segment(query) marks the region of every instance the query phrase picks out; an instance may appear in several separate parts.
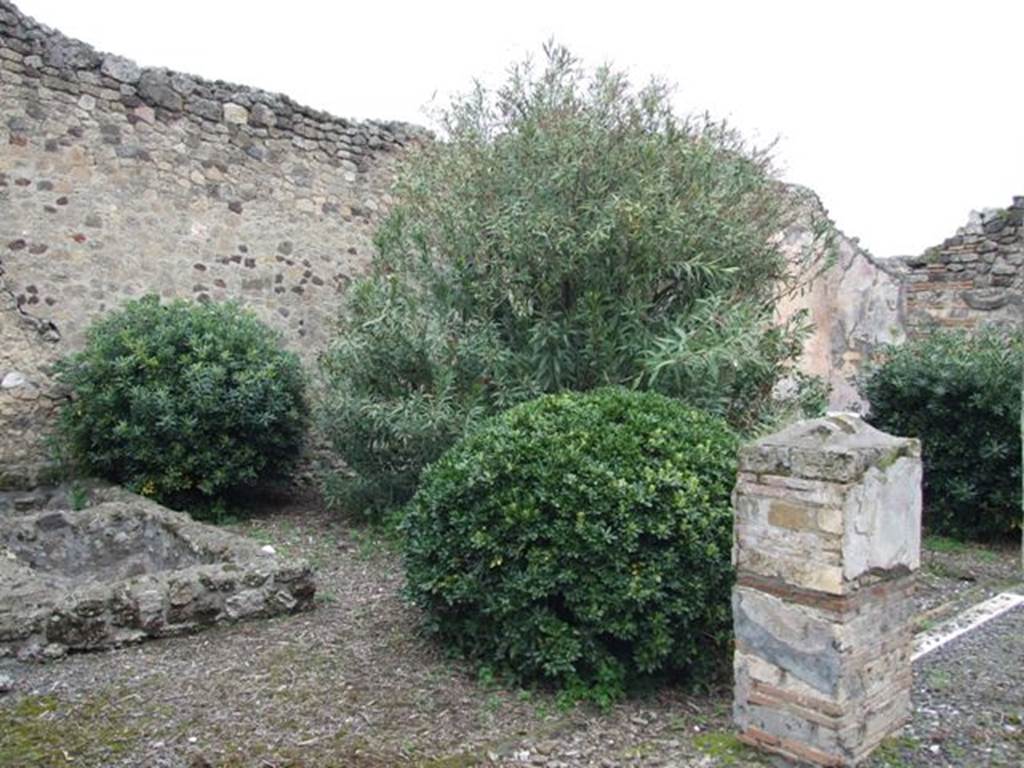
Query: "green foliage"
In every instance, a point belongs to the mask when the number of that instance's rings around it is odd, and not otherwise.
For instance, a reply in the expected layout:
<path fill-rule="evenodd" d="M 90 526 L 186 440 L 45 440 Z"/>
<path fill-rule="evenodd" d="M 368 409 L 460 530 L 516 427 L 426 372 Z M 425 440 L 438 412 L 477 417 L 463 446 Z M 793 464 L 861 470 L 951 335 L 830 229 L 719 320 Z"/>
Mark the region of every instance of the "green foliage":
<path fill-rule="evenodd" d="M 762 760 L 762 755 L 741 741 L 733 731 L 723 731 L 714 730 L 701 732 L 693 737 L 693 743 L 699 750 L 709 757 L 714 759 L 714 765 L 723 767 L 767 765 Z"/>
<path fill-rule="evenodd" d="M 479 417 L 542 393 L 617 385 L 655 389 L 723 414 L 744 429 L 760 421 L 774 383 L 785 373 L 799 347 L 799 321 L 777 329 L 771 325 L 776 299 L 806 276 L 802 268 L 788 269 L 776 236 L 797 214 L 801 201 L 774 181 L 769 154 L 747 146 L 734 130 L 707 117 L 680 119 L 673 114 L 669 90 L 659 82 L 635 91 L 622 74 L 604 66 L 588 76 L 565 49 L 548 46 L 546 66 L 538 72 L 528 64 L 512 68 L 505 85 L 493 93 L 480 86 L 439 115 L 441 141 L 424 146 L 410 158 L 396 192 L 396 203 L 378 231 L 374 268 L 347 309 L 337 343 L 326 356 L 323 428 L 357 477 L 331 486 L 339 500 L 364 510 L 408 499 L 420 471 Z"/>
<path fill-rule="evenodd" d="M 77 484 L 72 484 L 69 489 L 69 496 L 71 508 L 75 511 L 79 511 L 86 508 L 89 504 L 89 489 Z"/>
<path fill-rule="evenodd" d="M 472 333 L 455 316 L 432 313 L 408 287 L 393 279 L 357 284 L 347 300 L 348 322 L 320 364 L 327 384 L 318 404 L 318 423 L 355 475 L 329 476 L 323 491 L 333 506 L 366 512 L 387 510 L 411 498 L 422 467 L 439 457 L 475 418 L 490 410 L 497 399 L 485 379 L 498 354 L 484 328 Z"/>
<path fill-rule="evenodd" d="M 773 427 L 790 417 L 797 418 L 823 415 L 827 402 L 827 388 L 823 381 L 792 370 L 792 365 L 802 352 L 802 343 L 809 328 L 803 313 L 798 313 L 782 324 L 756 304 L 728 302 L 718 295 L 697 301 L 685 325 L 678 326 L 671 335 L 654 340 L 645 355 L 646 383 L 653 389 L 678 398 L 695 408 L 720 415 L 745 434 Z M 778 392 L 779 383 L 786 383 L 786 393 Z"/>
<path fill-rule="evenodd" d="M 929 535 L 923 539 L 922 545 L 924 549 L 936 552 L 951 554 L 960 554 L 968 551 L 968 545 L 959 540 L 939 535 Z"/>
<path fill-rule="evenodd" d="M 307 419 L 302 369 L 296 356 L 281 349 L 276 335 L 249 313 L 232 304 L 192 304 L 182 301 L 161 305 L 157 296 L 148 296 L 100 319 L 90 328 L 84 350 L 60 362 L 57 373 L 75 394 L 63 410 L 60 427 L 67 449 L 84 470 L 122 484 L 136 491 L 171 505 L 218 505 L 226 494 L 284 474 L 298 456 Z"/>
<path fill-rule="evenodd" d="M 458 652 L 522 678 L 553 682 L 576 697 L 584 696 L 606 703 L 651 674 L 683 673 L 693 681 L 706 681 L 723 668 L 731 626 L 730 606 L 732 517 L 729 496 L 735 480 L 736 435 L 720 417 L 699 413 L 659 394 L 604 388 L 592 392 L 550 395 L 519 405 L 483 422 L 424 472 L 422 485 L 406 511 L 402 527 L 409 593 L 428 613 L 430 629 Z"/>
<path fill-rule="evenodd" d="M 924 469 L 925 522 L 931 533 L 970 538 L 1002 537 L 1020 528 L 1021 490 L 1021 383 L 1024 370 L 1024 335 L 991 329 L 972 335 L 959 332 L 938 332 L 887 351 L 886 361 L 870 373 L 863 388 L 871 406 L 871 423 L 887 432 L 921 438 Z"/>

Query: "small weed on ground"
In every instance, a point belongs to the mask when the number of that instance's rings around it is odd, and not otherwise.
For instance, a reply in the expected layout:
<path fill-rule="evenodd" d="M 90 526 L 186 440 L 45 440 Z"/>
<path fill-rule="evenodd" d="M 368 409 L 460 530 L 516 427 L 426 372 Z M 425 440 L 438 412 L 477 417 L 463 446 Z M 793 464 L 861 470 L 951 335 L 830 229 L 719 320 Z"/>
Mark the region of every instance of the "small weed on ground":
<path fill-rule="evenodd" d="M 943 553 L 961 553 L 966 551 L 969 547 L 965 543 L 949 537 L 936 535 L 926 537 L 922 543 L 924 548 Z"/>
<path fill-rule="evenodd" d="M 953 682 L 952 677 L 949 672 L 939 669 L 930 671 L 927 676 L 927 683 L 929 688 L 934 691 L 940 692 L 949 689 Z"/>
<path fill-rule="evenodd" d="M 114 758 L 125 753 L 140 735 L 134 726 L 123 721 L 108 720 L 105 713 L 108 705 L 116 696 L 112 694 L 94 697 L 83 704 L 69 706 L 52 695 L 26 695 L 10 704 L 0 707 L 0 765 L 8 766 L 48 768 L 87 760 L 93 765 L 108 764 Z"/>
<path fill-rule="evenodd" d="M 694 737 L 693 741 L 696 747 L 708 756 L 715 759 L 718 766 L 737 766 L 764 765 L 757 752 L 741 742 L 735 733 L 728 731 L 716 730 L 702 733 Z"/>
<path fill-rule="evenodd" d="M 906 735 L 898 735 L 886 739 L 876 750 L 873 757 L 878 768 L 908 768 L 912 765 L 910 755 L 920 748 L 920 743 L 916 738 Z"/>

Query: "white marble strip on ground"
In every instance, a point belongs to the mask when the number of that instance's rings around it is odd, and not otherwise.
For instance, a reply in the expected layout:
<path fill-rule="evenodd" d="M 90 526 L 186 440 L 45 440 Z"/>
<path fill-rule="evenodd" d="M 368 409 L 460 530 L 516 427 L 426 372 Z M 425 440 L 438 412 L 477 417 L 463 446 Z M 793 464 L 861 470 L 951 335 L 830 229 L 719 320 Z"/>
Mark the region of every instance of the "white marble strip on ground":
<path fill-rule="evenodd" d="M 1012 609 L 1024 604 L 1024 595 L 1010 592 L 1004 592 L 969 608 L 958 615 L 943 622 L 933 629 L 915 635 L 912 662 L 994 618 Z"/>

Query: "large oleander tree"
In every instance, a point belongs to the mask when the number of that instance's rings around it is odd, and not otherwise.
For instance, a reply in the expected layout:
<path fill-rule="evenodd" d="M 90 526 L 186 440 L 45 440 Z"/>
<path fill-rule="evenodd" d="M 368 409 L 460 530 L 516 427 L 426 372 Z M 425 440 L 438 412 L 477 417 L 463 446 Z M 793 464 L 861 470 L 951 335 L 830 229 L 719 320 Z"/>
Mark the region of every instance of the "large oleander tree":
<path fill-rule="evenodd" d="M 480 417 L 542 393 L 617 385 L 657 390 L 723 416 L 743 430 L 757 426 L 772 407 L 772 387 L 787 373 L 801 346 L 800 320 L 778 326 L 773 315 L 777 298 L 806 275 L 785 259 L 778 236 L 796 214 L 795 201 L 776 180 L 769 152 L 749 146 L 735 130 L 708 117 L 678 117 L 669 88 L 657 81 L 636 90 L 624 74 L 606 66 L 587 72 L 565 48 L 548 44 L 540 67 L 529 62 L 512 67 L 497 91 L 478 85 L 438 114 L 439 139 L 416 152 L 406 164 L 392 209 L 378 232 L 372 273 L 350 293 L 337 340 L 322 360 L 326 395 L 320 410 L 321 424 L 353 474 L 340 473 L 327 483 L 330 498 L 364 512 L 396 505 L 411 496 L 423 465 L 433 461 Z"/>

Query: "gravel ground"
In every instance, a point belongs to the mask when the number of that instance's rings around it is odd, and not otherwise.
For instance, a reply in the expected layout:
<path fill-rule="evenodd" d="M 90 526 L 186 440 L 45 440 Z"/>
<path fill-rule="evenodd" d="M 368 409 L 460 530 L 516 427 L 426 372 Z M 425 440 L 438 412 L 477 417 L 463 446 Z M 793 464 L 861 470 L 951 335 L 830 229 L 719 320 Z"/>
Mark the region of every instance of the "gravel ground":
<path fill-rule="evenodd" d="M 916 600 L 918 608 L 918 629 L 925 629 L 960 611 L 1021 583 L 1021 545 L 1015 542 L 988 546 L 970 545 L 939 537 L 926 537 L 923 543 L 921 568 L 918 573 Z"/>
<path fill-rule="evenodd" d="M 89 766 L 204 767 L 421 766 L 435 768 L 481 765 L 602 766 L 705 766 L 758 764 L 730 733 L 728 690 L 694 695 L 672 689 L 601 712 L 583 706 L 566 711 L 545 691 L 508 689 L 480 677 L 469 666 L 450 659 L 418 633 L 418 614 L 400 598 L 402 578 L 398 555 L 371 531 L 347 525 L 304 504 L 231 526 L 288 554 L 304 554 L 318 569 L 318 604 L 312 613 L 214 628 L 195 636 L 156 641 L 108 652 L 74 655 L 50 665 L 28 666 L 0 661 L 0 673 L 14 677 L 14 691 L 0 698 L 0 766 Z"/>
<path fill-rule="evenodd" d="M 103 653 L 81 654 L 41 667 L 0 660 L 0 684 L 9 675 L 14 689 L 0 696 L 0 766 L 145 766 L 149 768 L 276 768 L 416 766 L 454 768 L 479 765 L 571 767 L 656 766 L 698 768 L 766 765 L 737 742 L 730 729 L 730 690 L 693 694 L 673 688 L 601 712 L 585 706 L 564 710 L 549 692 L 505 688 L 451 659 L 417 633 L 418 613 L 400 599 L 402 578 L 398 556 L 375 533 L 328 516 L 309 500 L 266 511 L 233 529 L 307 558 L 318 568 L 318 605 L 312 613 L 214 628 L 197 636 L 169 639 Z M 1020 765 L 1020 726 L 1024 611 L 995 643 L 991 662 L 979 652 L 977 673 L 961 676 L 951 648 L 922 659 L 917 685 L 921 707 L 911 731 L 886 745 L 883 766 L 938 765 L 934 745 L 953 754 L 961 737 L 974 760 L 950 765 Z M 921 605 L 933 622 L 956 602 L 1001 586 L 1017 574 L 1014 553 L 940 544 L 942 551 L 926 555 Z M 961 713 L 965 734 L 934 741 L 947 718 L 946 700 Z M 987 725 L 979 724 L 974 703 L 994 699 Z M 1011 763 L 977 762 L 1006 754 Z M 959 675 L 943 688 L 944 673 Z"/>

